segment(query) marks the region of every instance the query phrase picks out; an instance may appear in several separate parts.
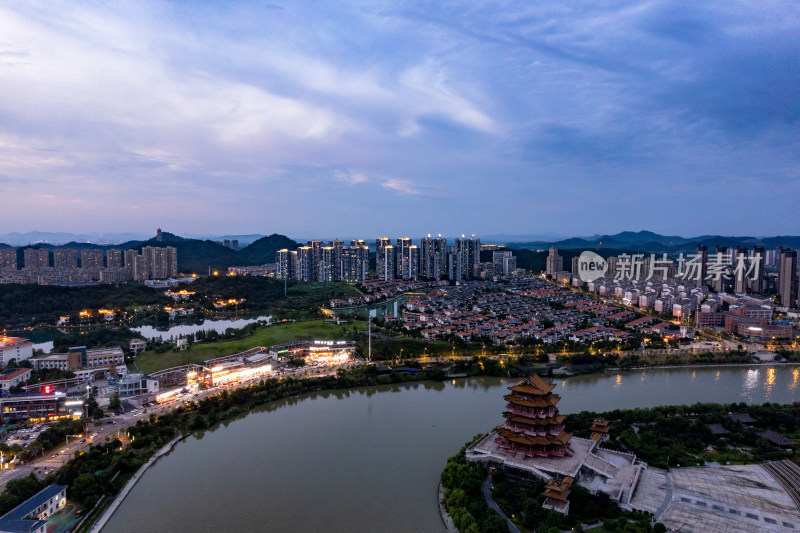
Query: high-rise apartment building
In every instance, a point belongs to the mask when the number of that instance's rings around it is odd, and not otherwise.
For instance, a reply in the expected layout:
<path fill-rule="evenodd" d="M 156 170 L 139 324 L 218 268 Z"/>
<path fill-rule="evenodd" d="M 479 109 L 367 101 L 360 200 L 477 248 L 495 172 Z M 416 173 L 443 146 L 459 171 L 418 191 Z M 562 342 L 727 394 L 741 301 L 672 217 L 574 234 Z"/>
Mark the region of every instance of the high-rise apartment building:
<path fill-rule="evenodd" d="M 447 257 L 448 253 L 446 240 L 439 235 L 437 238 L 433 238 L 429 235 L 421 239 L 420 256 L 420 276 L 429 279 L 434 279 L 439 280 L 447 274 Z"/>
<path fill-rule="evenodd" d="M 2 248 L 0 251 L 0 270 L 17 270 L 17 252 L 15 248 Z"/>
<path fill-rule="evenodd" d="M 778 293 L 781 305 L 788 307 L 793 307 L 798 306 L 798 288 L 797 265 L 797 251 L 786 248 L 781 248 L 779 257 L 778 268 Z"/>
<path fill-rule="evenodd" d="M 697 247 L 697 251 L 698 261 L 700 265 L 700 276 L 699 280 L 698 285 L 702 286 L 707 284 L 708 282 L 707 278 L 708 274 L 708 251 L 706 245 L 699 244 Z"/>
<path fill-rule="evenodd" d="M 516 270 L 516 259 L 513 255 L 512 251 L 504 250 L 506 251 L 493 251 L 493 263 L 499 265 L 499 269 L 503 275 L 507 275 Z"/>
<path fill-rule="evenodd" d="M 549 250 L 548 255 L 546 259 L 546 275 L 553 277 L 557 272 L 563 271 L 563 257 L 559 255 L 557 248 L 551 247 Z"/>
<path fill-rule="evenodd" d="M 332 282 L 336 281 L 337 273 L 336 263 L 337 248 L 332 246 L 322 246 L 319 251 L 319 260 L 317 263 L 317 273 L 316 280 L 323 282 Z M 341 247 L 337 252 L 341 253 Z"/>
<path fill-rule="evenodd" d="M 310 246 L 304 246 L 297 249 L 297 268 L 296 279 L 303 281 L 315 281 L 314 258 L 314 249 Z"/>
<path fill-rule="evenodd" d="M 106 266 L 109 268 L 117 268 L 123 266 L 123 255 L 121 250 L 115 249 L 108 249 L 106 252 Z"/>
<path fill-rule="evenodd" d="M 714 262 L 718 264 L 725 265 L 730 264 L 731 258 L 731 250 L 724 246 L 716 245 Z M 724 292 L 728 281 L 727 274 L 722 274 L 720 275 L 713 275 L 711 279 L 708 282 L 714 291 L 720 293 Z"/>
<path fill-rule="evenodd" d="M 734 292 L 738 294 L 747 292 L 748 284 L 747 267 L 749 259 L 748 249 L 745 247 L 736 247 L 735 252 L 732 259 L 733 271 Z M 741 268 L 737 269 L 740 265 L 745 265 L 743 272 Z"/>
<path fill-rule="evenodd" d="M 397 278 L 408 280 L 411 279 L 417 279 L 418 275 L 418 248 L 412 244 L 411 238 L 398 238 L 397 243 L 395 265 Z M 413 252 L 414 258 L 412 258 L 412 245 L 415 251 Z"/>
<path fill-rule="evenodd" d="M 395 277 L 402 279 L 410 279 L 408 268 L 409 258 L 409 248 L 413 241 L 409 238 L 399 238 L 396 240 L 395 257 Z"/>
<path fill-rule="evenodd" d="M 751 292 L 757 294 L 763 293 L 765 289 L 765 282 L 764 271 L 766 256 L 764 247 L 757 246 L 752 249 L 750 256 L 750 259 L 753 270 L 751 274 L 748 278 L 748 286 Z"/>
<path fill-rule="evenodd" d="M 394 249 L 389 238 L 384 237 L 376 239 L 376 274 L 379 279 L 386 280 L 394 279 L 395 274 L 394 271 L 394 256 L 392 255 L 391 260 L 387 256 L 386 249 L 389 248 L 392 254 L 394 253 Z"/>
<path fill-rule="evenodd" d="M 363 281 L 368 278 L 369 249 L 365 244 L 362 246 L 357 245 L 343 248 L 338 278 L 342 281 L 351 282 Z"/>
<path fill-rule="evenodd" d="M 53 251 L 53 266 L 57 269 L 78 269 L 78 255 L 77 250 L 60 248 Z"/>
<path fill-rule="evenodd" d="M 81 267 L 85 269 L 93 269 L 98 270 L 104 267 L 103 252 L 101 249 L 85 249 L 81 251 Z"/>
<path fill-rule="evenodd" d="M 480 262 L 480 239 L 475 237 L 467 238 L 463 235 L 459 238 L 455 239 L 453 250 L 454 257 L 450 260 L 451 280 L 454 275 L 456 280 L 467 280 L 473 277 L 473 273 L 474 265 Z"/>
<path fill-rule="evenodd" d="M 149 272 L 150 279 L 165 279 L 177 276 L 177 249 L 174 247 L 148 247 L 142 248 L 142 254 L 145 258 Z"/>
<path fill-rule="evenodd" d="M 276 278 L 281 279 L 290 279 L 294 278 L 293 270 L 294 272 L 292 261 L 293 257 L 291 252 L 287 249 L 282 249 L 276 252 Z M 296 258 L 296 252 L 294 256 Z"/>
<path fill-rule="evenodd" d="M 47 249 L 26 248 L 23 253 L 24 261 L 24 268 L 28 270 L 37 270 L 49 267 L 49 253 Z"/>
<path fill-rule="evenodd" d="M 376 274 L 379 279 L 384 280 L 392 280 L 395 276 L 395 262 L 394 247 L 387 244 L 380 247 L 376 253 Z"/>
<path fill-rule="evenodd" d="M 329 242 L 329 247 L 333 248 L 333 281 L 341 281 L 341 270 L 340 266 L 342 261 L 342 254 L 344 247 L 344 243 L 340 239 L 336 239 Z"/>

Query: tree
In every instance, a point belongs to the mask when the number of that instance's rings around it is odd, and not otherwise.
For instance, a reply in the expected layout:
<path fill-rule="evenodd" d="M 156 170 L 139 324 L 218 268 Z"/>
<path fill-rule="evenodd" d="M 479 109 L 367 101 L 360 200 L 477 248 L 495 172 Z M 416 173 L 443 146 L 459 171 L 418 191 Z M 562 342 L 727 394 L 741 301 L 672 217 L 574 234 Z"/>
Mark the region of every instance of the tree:
<path fill-rule="evenodd" d="M 99 420 L 100 419 L 104 416 L 104 412 L 103 411 L 100 407 L 96 407 L 91 411 L 91 415 L 95 420 Z"/>
<path fill-rule="evenodd" d="M 113 411 L 117 411 L 121 408 L 121 404 L 120 399 L 118 393 L 114 393 L 111 397 L 109 403 L 109 409 Z"/>

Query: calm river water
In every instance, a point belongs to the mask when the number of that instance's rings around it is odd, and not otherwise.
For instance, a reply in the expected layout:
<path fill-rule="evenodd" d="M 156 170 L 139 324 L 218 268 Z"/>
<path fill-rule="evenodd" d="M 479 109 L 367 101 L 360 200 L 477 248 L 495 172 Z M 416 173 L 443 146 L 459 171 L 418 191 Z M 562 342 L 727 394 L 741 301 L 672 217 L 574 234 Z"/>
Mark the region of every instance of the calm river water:
<path fill-rule="evenodd" d="M 105 527 L 103 533 L 259 531 L 290 532 L 444 532 L 438 512 L 436 494 L 438 479 L 447 458 L 474 436 L 502 423 L 503 394 L 516 380 L 493 378 L 472 378 L 433 384 L 386 386 L 313 394 L 274 404 L 182 442 L 147 471 Z M 756 366 L 715 369 L 662 369 L 576 377 L 556 381 L 562 413 L 702 402 L 789 403 L 800 399 L 800 369 L 792 366 Z"/>

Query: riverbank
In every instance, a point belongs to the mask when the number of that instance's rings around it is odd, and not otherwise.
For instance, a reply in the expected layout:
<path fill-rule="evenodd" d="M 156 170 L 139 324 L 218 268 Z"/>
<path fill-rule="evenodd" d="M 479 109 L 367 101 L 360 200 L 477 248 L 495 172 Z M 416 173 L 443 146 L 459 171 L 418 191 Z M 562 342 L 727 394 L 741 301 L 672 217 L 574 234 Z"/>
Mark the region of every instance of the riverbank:
<path fill-rule="evenodd" d="M 172 450 L 178 442 L 188 437 L 188 435 L 183 435 L 177 437 L 168 443 L 159 450 L 144 464 L 138 470 L 125 485 L 115 497 L 112 503 L 92 526 L 88 533 L 99 533 L 137 482 L 139 481 L 148 468 L 154 464 L 156 460 Z"/>
<path fill-rule="evenodd" d="M 440 515 L 443 523 L 448 533 L 459 533 L 458 529 L 456 528 L 450 515 L 447 509 L 445 502 L 445 491 L 441 483 L 438 486 L 438 503 Z"/>

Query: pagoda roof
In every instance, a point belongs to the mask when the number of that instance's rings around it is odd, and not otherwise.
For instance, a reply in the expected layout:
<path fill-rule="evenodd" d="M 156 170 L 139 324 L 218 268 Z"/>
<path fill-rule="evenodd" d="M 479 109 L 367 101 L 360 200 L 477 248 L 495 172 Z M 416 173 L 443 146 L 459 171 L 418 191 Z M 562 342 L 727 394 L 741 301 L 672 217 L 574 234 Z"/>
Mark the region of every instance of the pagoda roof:
<path fill-rule="evenodd" d="M 554 445 L 566 445 L 572 435 L 564 431 L 563 431 L 557 436 L 552 435 L 538 436 L 529 436 L 524 434 L 513 432 L 515 431 L 505 428 L 498 429 L 498 434 L 515 443 L 530 446 L 539 445 L 543 446 Z"/>
<path fill-rule="evenodd" d="M 548 407 L 556 405 L 560 400 L 560 395 L 552 394 L 545 398 L 532 398 L 514 393 L 504 396 L 505 400 L 511 403 L 525 407 Z"/>
<path fill-rule="evenodd" d="M 535 374 L 530 377 L 509 388 L 509 390 L 519 393 L 539 396 L 548 394 L 555 388 L 555 384 L 548 384 L 538 375 Z"/>
<path fill-rule="evenodd" d="M 562 501 L 567 499 L 571 491 L 570 489 L 575 479 L 569 476 L 568 476 L 559 481 L 551 480 L 547 485 L 544 493 L 547 497 Z"/>
<path fill-rule="evenodd" d="M 504 412 L 503 415 L 507 420 L 517 423 L 536 426 L 541 425 L 555 425 L 562 424 L 566 418 L 564 415 L 560 415 L 544 418 L 535 418 L 527 417 L 510 412 Z"/>

